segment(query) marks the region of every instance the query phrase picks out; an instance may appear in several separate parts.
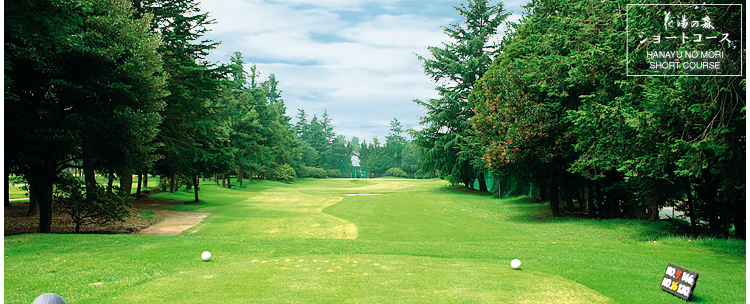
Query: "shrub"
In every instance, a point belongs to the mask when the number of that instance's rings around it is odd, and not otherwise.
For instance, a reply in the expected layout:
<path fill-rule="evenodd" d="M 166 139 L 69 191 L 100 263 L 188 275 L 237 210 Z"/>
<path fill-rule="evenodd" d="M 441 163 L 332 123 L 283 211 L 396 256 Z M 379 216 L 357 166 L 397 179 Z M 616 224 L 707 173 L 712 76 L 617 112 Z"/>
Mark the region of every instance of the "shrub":
<path fill-rule="evenodd" d="M 327 169 L 326 172 L 328 177 L 335 177 L 337 178 L 342 177 L 342 173 L 341 170 L 337 169 Z"/>
<path fill-rule="evenodd" d="M 96 224 L 103 224 L 118 221 L 122 221 L 124 217 L 129 215 L 128 207 L 129 203 L 126 199 L 117 194 L 117 188 L 113 191 L 107 191 L 106 187 L 97 185 L 92 189 L 86 191 L 81 181 L 77 178 L 67 173 L 63 173 L 58 177 L 58 181 L 55 186 L 53 197 L 55 212 L 70 216 L 75 224 L 75 232 L 78 233 L 82 225 Z"/>
<path fill-rule="evenodd" d="M 321 168 L 303 166 L 300 171 L 299 175 L 297 176 L 304 177 L 323 178 L 327 177 L 327 174 L 325 170 Z"/>
<path fill-rule="evenodd" d="M 403 177 L 408 177 L 408 175 L 406 172 L 399 168 L 395 168 L 395 167 L 387 170 L 385 173 L 386 176 Z"/>
<path fill-rule="evenodd" d="M 297 175 L 294 169 L 288 164 L 285 164 L 280 166 L 276 166 L 269 171 L 267 178 L 271 180 L 284 181 L 294 180 Z"/>

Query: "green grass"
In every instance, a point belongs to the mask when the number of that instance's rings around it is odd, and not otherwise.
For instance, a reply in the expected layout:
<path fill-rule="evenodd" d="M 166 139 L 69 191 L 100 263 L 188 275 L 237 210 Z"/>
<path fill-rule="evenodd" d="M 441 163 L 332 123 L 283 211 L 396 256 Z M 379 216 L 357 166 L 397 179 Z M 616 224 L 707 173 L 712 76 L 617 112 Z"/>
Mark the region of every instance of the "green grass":
<path fill-rule="evenodd" d="M 203 184 L 200 204 L 184 205 L 181 209 L 213 213 L 203 223 L 175 237 L 120 235 L 25 235 L 5 237 L 5 302 L 28 303 L 44 292 L 59 293 L 70 303 L 408 303 L 679 303 L 685 302 L 660 290 L 661 275 L 670 261 L 700 273 L 694 301 L 698 303 L 745 303 L 745 242 L 714 239 L 690 239 L 668 235 L 669 224 L 622 220 L 548 219 L 547 205 L 534 203 L 525 198 L 494 199 L 489 196 L 461 193 L 446 187 L 438 180 L 380 179 L 368 180 L 300 179 L 291 183 L 258 181 L 230 189 Z M 173 194 L 163 193 L 159 197 L 192 200 L 192 192 L 181 191 Z M 210 249 L 214 258 L 209 262 L 201 262 L 199 253 Z M 517 257 L 523 262 L 520 271 L 509 268 L 509 261 Z M 379 194 L 349 197 L 345 194 Z"/>
<path fill-rule="evenodd" d="M 159 219 L 156 215 L 154 211 L 146 210 L 138 210 L 138 212 L 143 219 Z"/>
<path fill-rule="evenodd" d="M 20 202 L 26 202 L 28 201 L 28 192 L 22 189 L 21 187 L 11 186 L 8 190 L 9 198 L 12 199 L 27 199 Z"/>

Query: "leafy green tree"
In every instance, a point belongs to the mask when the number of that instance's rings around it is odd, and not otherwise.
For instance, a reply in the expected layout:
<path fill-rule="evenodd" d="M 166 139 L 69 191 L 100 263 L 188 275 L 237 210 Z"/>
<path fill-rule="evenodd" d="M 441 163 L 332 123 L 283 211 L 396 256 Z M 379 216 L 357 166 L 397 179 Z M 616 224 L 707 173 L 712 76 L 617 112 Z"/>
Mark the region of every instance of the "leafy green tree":
<path fill-rule="evenodd" d="M 420 170 L 421 166 L 420 159 L 420 149 L 414 141 L 409 141 L 404 147 L 402 154 L 402 162 L 399 167 L 403 170 L 410 176 L 416 176 L 416 173 Z"/>
<path fill-rule="evenodd" d="M 160 147 L 158 151 L 163 157 L 157 164 L 157 171 L 175 181 L 177 175 L 191 176 L 195 181 L 200 173 L 208 173 L 208 170 L 221 170 L 227 173 L 232 155 L 228 143 L 228 131 L 222 121 L 226 117 L 221 115 L 220 94 L 226 70 L 204 60 L 217 43 L 210 41 L 198 41 L 207 30 L 207 26 L 214 23 L 207 13 L 201 12 L 199 3 L 195 0 L 135 0 L 134 5 L 139 13 L 153 15 L 151 27 L 153 33 L 161 35 L 163 41 L 159 48 L 164 62 L 165 73 L 169 76 L 167 80 L 167 89 L 170 93 L 163 100 L 166 105 L 163 114 L 164 118 L 159 127 L 161 131 L 156 139 Z M 175 191 L 176 186 L 173 181 L 170 191 Z M 197 200 L 199 186 L 195 187 L 195 195 Z"/>
<path fill-rule="evenodd" d="M 47 1 L 6 2 L 5 37 L 5 110 L 13 115 L 7 115 L 5 120 L 6 140 L 14 143 L 14 149 L 7 151 L 6 159 L 10 168 L 29 182 L 31 194 L 38 203 L 40 210 L 40 232 L 50 232 L 53 186 L 60 171 L 88 159 L 96 159 L 99 168 L 118 169 L 148 164 L 145 156 L 153 149 L 148 144 L 156 133 L 155 125 L 148 125 L 160 121 L 159 111 L 163 107 L 158 98 L 164 95 L 161 59 L 157 51 L 160 41 L 158 37 L 148 34 L 150 15 L 133 18 L 134 12 L 129 2 L 118 0 L 64 1 Z M 98 149 L 91 149 L 92 143 L 98 143 Z"/>
<path fill-rule="evenodd" d="M 398 120 L 394 118 L 390 123 L 391 127 L 391 133 L 386 136 L 385 151 L 386 155 L 390 158 L 390 167 L 397 167 L 401 164 L 403 157 L 403 151 L 407 141 L 406 137 L 402 136 L 405 132 L 401 124 Z"/>
<path fill-rule="evenodd" d="M 473 122 L 483 146 L 485 163 L 498 172 L 531 172 L 534 183 L 545 187 L 553 214 L 584 210 L 594 216 L 656 219 L 660 207 L 670 203 L 689 212 L 695 229 L 699 220 L 707 221 L 713 234 L 727 236 L 731 225 L 743 228 L 736 236 L 744 237 L 744 204 L 735 203 L 744 200 L 744 150 L 744 85 L 739 77 L 626 77 L 621 54 L 625 52 L 626 13 L 622 8 L 625 3 L 534 1 L 527 7 L 531 13 L 507 36 L 501 54 L 476 87 L 471 97 L 476 113 Z M 731 44 L 721 46 L 727 55 L 727 72 L 739 72 L 739 57 Z M 727 28 L 739 28 L 739 15 L 719 14 L 728 17 Z M 652 21 L 664 19 L 655 12 Z M 728 170 L 729 166 L 743 170 Z"/>
<path fill-rule="evenodd" d="M 264 127 L 264 131 L 261 135 L 263 139 L 262 142 L 268 151 L 268 162 L 263 163 L 264 168 L 272 168 L 287 164 L 291 164 L 295 156 L 293 149 L 289 149 L 294 143 L 294 131 L 290 121 L 290 117 L 286 116 L 286 107 L 278 89 L 278 82 L 274 74 L 270 74 L 268 80 L 260 84 L 265 96 L 265 101 L 260 107 L 263 111 L 259 111 L 261 123 Z"/>
<path fill-rule="evenodd" d="M 610 84 L 623 78 L 616 68 L 620 40 L 616 33 L 620 26 L 624 25 L 623 12 L 617 9 L 617 3 L 602 5 L 591 2 L 571 2 L 533 1 L 526 8 L 533 13 L 526 16 L 505 38 L 502 53 L 495 61 L 492 68 L 478 85 L 474 95 L 477 114 L 474 125 L 481 135 L 483 144 L 486 148 L 484 159 L 497 175 L 503 175 L 509 172 L 530 172 L 533 176 L 533 182 L 546 188 L 544 197 L 549 199 L 553 215 L 561 215 L 564 209 L 574 212 L 573 198 L 588 185 L 579 175 L 571 175 L 567 170 L 577 154 L 572 148 L 576 138 L 570 133 L 571 123 L 567 116 L 567 111 L 577 109 L 582 103 L 582 96 L 586 96 L 597 90 L 615 92 Z"/>
<path fill-rule="evenodd" d="M 304 110 L 299 109 L 297 118 L 298 120 L 294 128 L 298 138 L 314 149 L 317 152 L 318 160 L 311 164 L 307 163 L 308 166 L 319 167 L 325 169 L 338 169 L 338 165 L 341 158 L 346 154 L 345 150 L 346 146 L 344 138 L 338 138 L 334 132 L 332 122 L 326 111 L 319 119 L 315 114 L 308 123 L 306 114 Z M 313 159 L 308 158 L 308 162 Z M 312 155 L 304 151 L 308 155 Z"/>
<path fill-rule="evenodd" d="M 363 167 L 367 171 L 374 174 L 381 175 L 385 173 L 390 167 L 391 160 L 386 150 L 386 147 L 382 145 L 376 135 L 368 146 L 366 156 L 363 157 L 365 161 Z"/>
<path fill-rule="evenodd" d="M 463 183 L 466 187 L 470 187 L 471 182 L 478 174 L 475 169 L 476 160 L 474 156 L 482 153 L 461 151 L 467 149 L 474 149 L 476 145 L 469 145 L 473 133 L 470 120 L 474 115 L 468 102 L 468 97 L 475 83 L 489 68 L 499 47 L 489 40 L 496 34 L 498 27 L 509 15 L 504 9 L 502 3 L 491 5 L 488 0 L 470 0 L 467 5 L 455 7 L 464 21 L 459 23 L 449 25 L 444 31 L 450 38 L 449 42 L 443 43 L 443 47 L 428 47 L 433 59 L 418 57 L 424 64 L 424 71 L 433 81 L 446 83 L 436 88 L 441 98 L 424 101 L 414 100 L 426 108 L 427 115 L 419 119 L 424 129 L 414 132 L 413 136 L 418 145 L 424 148 L 422 165 L 426 171 L 439 171 L 441 178 L 447 179 L 453 183 Z"/>
<path fill-rule="evenodd" d="M 333 140 L 330 145 L 331 157 L 331 162 L 328 166 L 328 169 L 335 170 L 340 169 L 340 164 L 342 161 L 349 162 L 352 150 L 349 149 L 347 142 L 344 135 L 337 135 Z"/>

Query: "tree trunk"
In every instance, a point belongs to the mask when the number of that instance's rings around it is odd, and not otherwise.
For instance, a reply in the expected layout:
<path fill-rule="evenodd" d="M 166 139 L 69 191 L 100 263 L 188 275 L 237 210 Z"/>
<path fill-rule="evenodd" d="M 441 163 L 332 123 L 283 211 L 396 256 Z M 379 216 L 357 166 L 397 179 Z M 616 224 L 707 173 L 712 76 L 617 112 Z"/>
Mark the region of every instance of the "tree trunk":
<path fill-rule="evenodd" d="M 94 189 L 96 185 L 97 185 L 95 172 L 92 165 L 90 161 L 83 161 L 83 171 L 86 189 L 88 194 L 88 189 Z"/>
<path fill-rule="evenodd" d="M 170 193 L 174 193 L 176 190 L 176 176 L 175 174 L 171 174 L 170 177 Z"/>
<path fill-rule="evenodd" d="M 148 188 L 148 177 L 149 173 L 147 172 L 146 171 L 143 175 L 143 189 Z"/>
<path fill-rule="evenodd" d="M 52 196 L 54 180 L 54 176 L 38 176 L 33 178 L 27 177 L 31 191 L 38 202 L 40 214 L 39 233 L 48 233 L 51 231 L 52 203 Z"/>
<path fill-rule="evenodd" d="M 196 203 L 199 202 L 199 178 L 197 174 L 193 176 L 194 192 L 195 201 Z"/>
<path fill-rule="evenodd" d="M 549 194 L 549 203 L 551 210 L 553 216 L 558 217 L 561 215 L 560 210 L 560 195 L 559 191 L 560 191 L 559 187 L 558 182 L 555 176 L 554 171 L 550 171 L 549 176 L 548 190 Z"/>
<path fill-rule="evenodd" d="M 558 192 L 560 193 L 561 197 L 560 202 L 565 202 L 568 212 L 574 212 L 577 210 L 575 204 L 574 206 L 573 200 L 571 196 L 567 194 L 567 192 L 562 190 Z"/>
<path fill-rule="evenodd" d="M 31 185 L 29 185 L 29 206 L 27 214 L 28 217 L 34 216 L 39 214 L 40 212 L 39 203 L 35 193 L 31 188 Z"/>
<path fill-rule="evenodd" d="M 243 185 L 243 171 L 241 167 L 239 168 L 238 169 L 238 178 L 239 186 L 242 187 Z"/>
<path fill-rule="evenodd" d="M 697 220 L 695 206 L 695 202 L 692 191 L 692 183 L 688 180 L 686 184 L 687 190 L 688 215 L 690 219 L 691 228 L 693 236 L 697 236 Z"/>
<path fill-rule="evenodd" d="M 488 189 L 486 183 L 486 179 L 484 170 L 480 170 L 479 175 L 478 181 L 479 185 L 480 191 L 486 193 L 488 192 Z"/>
<path fill-rule="evenodd" d="M 502 198 L 502 180 L 500 176 L 497 176 L 497 184 L 496 197 L 501 198 Z"/>
<path fill-rule="evenodd" d="M 744 199 L 742 200 L 736 201 L 733 203 L 734 207 L 734 211 L 733 215 L 734 219 L 734 229 L 735 237 L 741 239 L 746 239 L 746 204 Z"/>
<path fill-rule="evenodd" d="M 229 173 L 225 176 L 227 176 L 227 188 L 232 188 L 232 186 L 231 173 Z"/>
<path fill-rule="evenodd" d="M 120 178 L 120 193 L 119 193 L 121 197 L 127 197 L 131 194 L 132 190 L 133 173 L 132 169 L 126 169 L 119 172 Z"/>
<path fill-rule="evenodd" d="M 653 222 L 655 222 L 659 220 L 659 204 L 657 201 L 653 200 L 652 200 L 649 205 L 650 218 L 649 220 Z"/>
<path fill-rule="evenodd" d="M 110 173 L 108 178 L 108 182 L 107 191 L 111 193 L 113 189 L 113 185 L 114 181 L 115 178 L 114 173 Z"/>
<path fill-rule="evenodd" d="M 464 177 L 462 182 L 466 188 L 472 189 L 473 187 L 472 182 L 472 178 L 470 178 Z"/>
<path fill-rule="evenodd" d="M 136 198 L 140 198 L 141 194 L 143 178 L 143 174 L 141 173 L 138 174 L 137 183 Z"/>
<path fill-rule="evenodd" d="M 5 196 L 5 205 L 6 207 L 10 207 L 10 200 L 9 196 L 10 186 L 9 172 L 6 172 L 5 175 L 5 183 L 6 187 Z"/>
<path fill-rule="evenodd" d="M 582 202 L 585 206 L 585 213 L 590 216 L 592 215 L 593 206 L 593 202 L 591 198 L 590 188 L 587 182 L 581 189 L 582 193 L 581 194 Z"/>
<path fill-rule="evenodd" d="M 529 190 L 528 197 L 533 197 L 533 182 L 530 182 L 529 185 Z"/>

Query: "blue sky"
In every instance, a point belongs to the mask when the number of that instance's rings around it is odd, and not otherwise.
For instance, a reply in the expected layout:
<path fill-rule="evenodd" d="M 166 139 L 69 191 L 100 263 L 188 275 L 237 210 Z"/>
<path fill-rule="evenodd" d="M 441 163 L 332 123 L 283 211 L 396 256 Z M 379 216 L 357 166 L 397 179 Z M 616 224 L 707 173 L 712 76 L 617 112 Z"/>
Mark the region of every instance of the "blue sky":
<path fill-rule="evenodd" d="M 424 109 L 412 101 L 439 97 L 434 89 L 437 85 L 425 75 L 416 54 L 428 57 L 427 46 L 439 46 L 449 38 L 443 31 L 444 27 L 459 20 L 458 12 L 452 7 L 459 5 L 457 0 L 256 0 L 203 0 L 201 7 L 217 21 L 203 38 L 222 42 L 206 60 L 214 62 L 229 62 L 228 56 L 240 50 L 249 66 L 254 62 L 261 73 L 261 81 L 266 80 L 269 74 L 275 74 L 290 117 L 297 116 L 298 109 L 304 109 L 309 117 L 327 112 L 331 119 L 336 134 L 368 141 L 377 136 L 382 140 L 390 131 L 390 121 L 396 117 L 405 128 L 419 128 L 418 119 L 424 115 Z M 526 0 L 504 2 L 505 9 L 513 13 L 509 20 L 519 20 Z"/>

